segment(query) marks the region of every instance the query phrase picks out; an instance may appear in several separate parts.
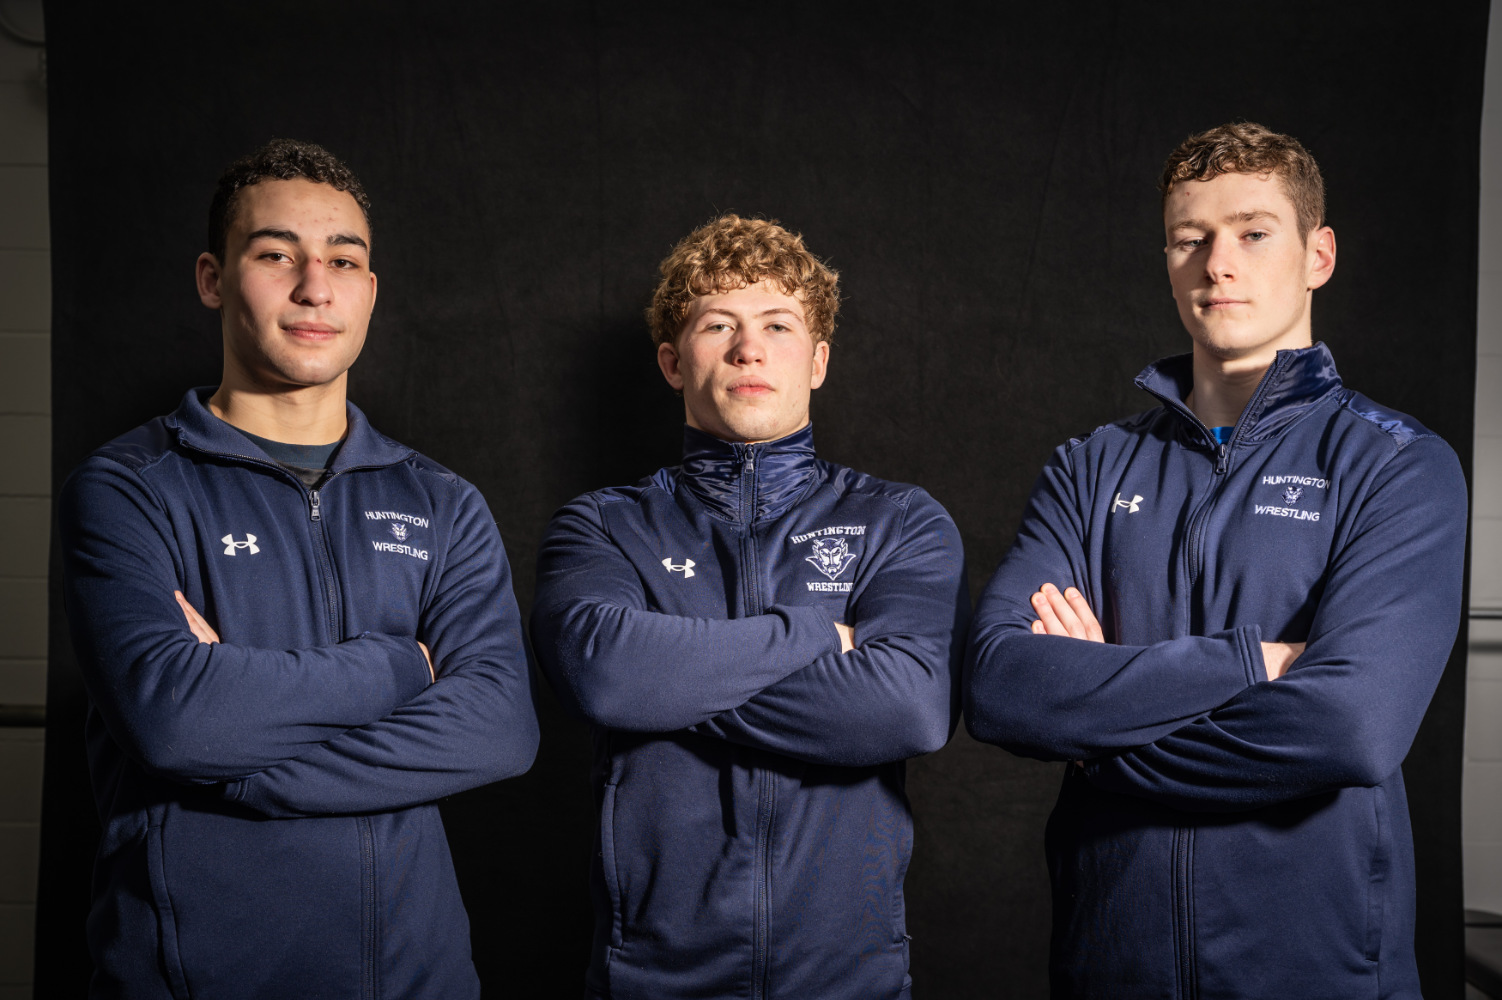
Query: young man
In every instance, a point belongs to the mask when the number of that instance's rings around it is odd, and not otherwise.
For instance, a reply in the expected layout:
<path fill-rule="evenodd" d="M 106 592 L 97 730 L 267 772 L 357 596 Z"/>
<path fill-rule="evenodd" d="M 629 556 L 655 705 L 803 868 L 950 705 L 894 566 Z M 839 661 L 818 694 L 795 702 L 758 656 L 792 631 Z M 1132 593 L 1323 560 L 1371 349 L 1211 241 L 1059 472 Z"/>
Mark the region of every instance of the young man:
<path fill-rule="evenodd" d="M 978 605 L 967 658 L 966 719 L 973 736 L 1027 756 L 1070 762 L 1046 838 L 1055 902 L 1051 967 L 1054 997 L 1106 998 L 1420 998 L 1413 948 L 1415 875 L 1401 766 L 1445 664 L 1457 630 L 1467 505 L 1462 474 L 1451 448 L 1420 424 L 1343 386 L 1327 348 L 1311 341 L 1311 294 L 1332 276 L 1336 237 L 1323 222 L 1323 187 L 1316 163 L 1297 141 L 1253 124 L 1232 124 L 1190 138 L 1169 157 L 1162 179 L 1169 279 L 1194 351 L 1150 365 L 1136 381 L 1162 404 L 1058 448 L 1035 488 L 1018 537 Z"/>
<path fill-rule="evenodd" d="M 685 404 L 684 460 L 634 485 L 586 494 L 556 514 L 542 542 L 532 635 L 539 662 L 564 704 L 594 724 L 600 821 L 592 877 L 597 923 L 586 994 L 612 1000 L 730 997 L 876 1000 L 909 996 L 902 888 L 913 833 L 903 786 L 905 759 L 943 747 L 957 718 L 957 665 L 968 608 L 959 535 L 943 508 L 919 488 L 879 480 L 816 458 L 809 419 L 810 392 L 825 381 L 838 302 L 837 277 L 806 250 L 801 238 L 773 223 L 728 215 L 692 232 L 668 256 L 648 315 L 661 371 Z"/>
<path fill-rule="evenodd" d="M 88 735 L 93 783 L 104 832 L 97 856 L 88 938 L 96 969 L 90 996 L 104 998 L 479 997 L 465 916 L 435 799 L 527 770 L 538 737 L 518 616 L 501 539 L 478 491 L 442 467 L 376 432 L 346 399 L 347 370 L 360 353 L 376 294 L 366 194 L 347 167 L 318 146 L 278 139 L 225 171 L 210 210 L 209 247 L 196 263 L 199 297 L 221 316 L 225 360 L 220 386 L 189 391 L 178 409 L 101 447 L 69 478 L 60 503 L 68 611 L 90 701 Z"/>

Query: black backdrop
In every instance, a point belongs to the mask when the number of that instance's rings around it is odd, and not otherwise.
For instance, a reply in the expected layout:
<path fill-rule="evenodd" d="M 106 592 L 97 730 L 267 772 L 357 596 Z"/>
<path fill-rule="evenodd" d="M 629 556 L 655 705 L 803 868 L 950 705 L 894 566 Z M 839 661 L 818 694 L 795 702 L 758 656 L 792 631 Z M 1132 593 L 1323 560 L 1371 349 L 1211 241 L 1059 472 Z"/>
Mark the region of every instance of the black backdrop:
<path fill-rule="evenodd" d="M 54 483 L 101 441 L 175 405 L 185 387 L 218 379 L 218 319 L 196 303 L 191 280 L 213 182 L 223 164 L 274 134 L 320 141 L 355 166 L 374 199 L 374 265 L 383 282 L 370 342 L 352 377 L 352 395 L 380 428 L 450 466 L 483 489 L 506 539 L 524 615 L 530 608 L 535 544 L 554 507 L 586 489 L 633 480 L 676 458 L 682 409 L 660 380 L 641 316 L 657 262 L 679 236 L 722 209 L 780 217 L 842 272 L 846 300 L 829 379 L 813 403 L 821 453 L 887 478 L 922 483 L 952 512 L 964 535 L 975 592 L 1008 545 L 1036 470 L 1063 438 L 1148 405 L 1129 380 L 1149 359 L 1187 349 L 1165 278 L 1155 176 L 1169 149 L 1189 132 L 1237 117 L 1297 134 L 1323 162 L 1341 254 L 1335 281 L 1317 296 L 1316 335 L 1331 344 L 1348 382 L 1439 430 L 1470 465 L 1474 371 L 1478 130 L 1488 3 L 1474 0 L 1414 14 L 1415 5 L 1169 5 L 1147 2 L 1037 5 L 764 3 L 720 11 L 693 4 L 575 3 L 433 9 L 414 4 L 181 6 L 48 4 L 53 314 Z M 928 999 L 1044 996 L 1048 902 L 1040 836 L 1060 773 L 960 736 L 909 770 L 918 837 L 908 885 L 916 989 Z M 585 876 L 591 829 L 586 732 L 544 695 L 542 751 L 529 775 L 443 804 L 488 996 L 577 996 L 589 933 Z M 82 752 L 83 700 L 57 594 L 56 545 L 36 996 L 79 996 L 87 969 L 81 930 L 95 827 Z M 1464 701 L 1463 646 L 1441 686 L 1407 766 L 1419 855 L 1421 963 L 1429 997 L 1460 997 L 1460 743 Z"/>

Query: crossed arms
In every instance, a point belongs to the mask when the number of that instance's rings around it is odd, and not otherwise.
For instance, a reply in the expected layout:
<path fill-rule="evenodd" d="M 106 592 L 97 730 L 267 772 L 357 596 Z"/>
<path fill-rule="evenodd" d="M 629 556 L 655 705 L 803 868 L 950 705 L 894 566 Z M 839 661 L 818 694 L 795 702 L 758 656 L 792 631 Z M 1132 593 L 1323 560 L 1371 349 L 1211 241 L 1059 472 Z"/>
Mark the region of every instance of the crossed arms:
<path fill-rule="evenodd" d="M 774 606 L 757 615 L 734 619 L 679 616 L 652 610 L 636 568 L 609 535 L 597 500 L 586 496 L 562 509 L 550 524 L 540 552 L 532 634 L 539 663 L 566 707 L 596 725 L 638 732 L 689 731 L 818 763 L 857 767 L 903 759 L 939 749 L 953 732 L 958 698 L 956 665 L 968 609 L 960 541 L 952 521 L 937 503 L 919 491 L 906 512 L 896 544 L 872 566 L 860 567 L 848 624 L 835 623 L 818 606 Z M 845 627 L 860 645 L 845 643 Z"/>
<path fill-rule="evenodd" d="M 1457 627 L 1466 509 L 1464 482 L 1452 452 L 1434 437 L 1410 442 L 1347 498 L 1352 505 L 1338 532 L 1305 641 L 1265 643 L 1261 622 L 1246 622 L 1208 636 L 1185 636 L 1144 646 L 1111 645 L 1089 607 L 1102 607 L 1101 583 L 1086 568 L 1082 518 L 1063 448 L 1040 477 L 1016 543 L 979 601 L 967 655 L 964 695 L 967 725 L 975 738 L 1041 759 L 1082 761 L 1085 775 L 1098 787 L 1186 809 L 1231 811 L 1254 808 L 1345 787 L 1377 785 L 1395 772 L 1406 754 L 1445 664 Z"/>
<path fill-rule="evenodd" d="M 441 577 L 423 609 L 413 609 L 413 629 L 425 638 L 364 633 L 334 645 L 285 650 L 219 642 L 202 616 L 189 617 L 173 593 L 186 576 L 168 512 L 138 475 L 109 459 L 92 458 L 64 488 L 60 512 L 68 609 L 84 679 L 92 703 L 121 751 L 149 772 L 183 784 L 221 785 L 224 795 L 269 816 L 323 815 L 405 808 L 525 770 L 536 751 L 537 727 L 516 610 L 503 549 L 485 504 L 472 489 L 460 501 Z"/>

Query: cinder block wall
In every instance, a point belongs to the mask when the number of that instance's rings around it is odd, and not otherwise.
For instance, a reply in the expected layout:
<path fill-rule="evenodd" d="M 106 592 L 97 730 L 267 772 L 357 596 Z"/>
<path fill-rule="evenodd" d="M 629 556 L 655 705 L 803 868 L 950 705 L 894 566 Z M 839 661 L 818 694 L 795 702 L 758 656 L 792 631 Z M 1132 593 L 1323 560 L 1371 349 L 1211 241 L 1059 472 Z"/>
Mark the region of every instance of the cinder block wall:
<path fill-rule="evenodd" d="M 1479 234 L 1478 335 L 1475 447 L 1473 466 L 1471 604 L 1477 613 L 1470 626 L 1463 828 L 1466 906 L 1502 913 L 1502 620 L 1480 615 L 1502 612 L 1502 231 L 1502 81 L 1502 6 L 1492 4 L 1482 130 L 1481 201 Z"/>
<path fill-rule="evenodd" d="M 0 455 L 0 523 L 5 541 L 0 546 L 0 707 L 11 722 L 18 706 L 40 706 L 45 702 L 48 545 L 50 526 L 50 279 L 47 159 L 47 121 L 42 48 L 23 44 L 0 29 Z M 0 951 L 0 1000 L 31 996 L 43 738 L 43 729 L 0 726 Z M 39 5 L 7 4 L 4 13 L 23 33 L 41 29 Z"/>

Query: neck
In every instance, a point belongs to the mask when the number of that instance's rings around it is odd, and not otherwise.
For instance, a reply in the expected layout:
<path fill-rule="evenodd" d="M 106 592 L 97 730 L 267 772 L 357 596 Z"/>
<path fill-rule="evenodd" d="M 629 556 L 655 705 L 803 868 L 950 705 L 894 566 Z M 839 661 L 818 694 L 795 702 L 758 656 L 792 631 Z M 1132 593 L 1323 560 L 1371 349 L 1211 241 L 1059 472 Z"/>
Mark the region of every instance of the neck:
<path fill-rule="evenodd" d="M 347 430 L 346 399 L 346 375 L 324 385 L 300 387 L 274 392 L 237 385 L 227 372 L 224 380 L 208 402 L 209 408 L 214 415 L 235 427 L 253 435 L 286 444 L 321 445 L 341 440 Z"/>
<path fill-rule="evenodd" d="M 1253 355 L 1234 358 L 1219 357 L 1196 345 L 1193 354 L 1193 388 L 1184 401 L 1191 411 L 1208 427 L 1230 426 L 1236 423 L 1266 372 L 1276 358 L 1279 349 L 1294 349 L 1311 346 L 1308 340 L 1302 343 L 1276 345 Z"/>

